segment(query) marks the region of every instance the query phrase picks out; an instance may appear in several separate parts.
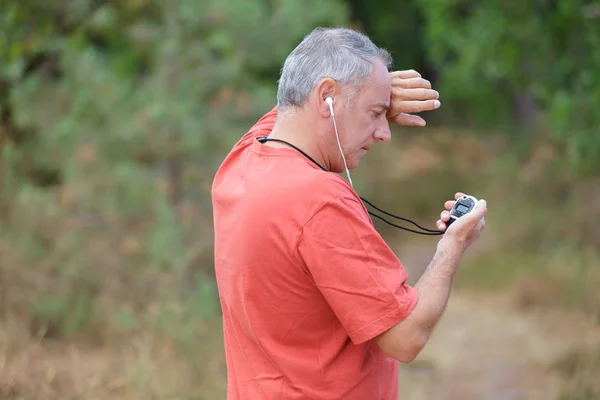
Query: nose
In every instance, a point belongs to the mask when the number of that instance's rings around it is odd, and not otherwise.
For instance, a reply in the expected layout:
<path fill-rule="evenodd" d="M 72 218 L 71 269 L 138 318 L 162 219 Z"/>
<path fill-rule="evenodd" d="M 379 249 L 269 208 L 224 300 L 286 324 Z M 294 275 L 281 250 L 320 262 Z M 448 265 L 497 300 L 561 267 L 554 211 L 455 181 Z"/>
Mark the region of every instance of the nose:
<path fill-rule="evenodd" d="M 375 131 L 374 136 L 375 140 L 383 142 L 389 142 L 391 139 L 391 132 L 389 126 L 389 122 L 384 117 L 384 121 L 379 125 Z"/>

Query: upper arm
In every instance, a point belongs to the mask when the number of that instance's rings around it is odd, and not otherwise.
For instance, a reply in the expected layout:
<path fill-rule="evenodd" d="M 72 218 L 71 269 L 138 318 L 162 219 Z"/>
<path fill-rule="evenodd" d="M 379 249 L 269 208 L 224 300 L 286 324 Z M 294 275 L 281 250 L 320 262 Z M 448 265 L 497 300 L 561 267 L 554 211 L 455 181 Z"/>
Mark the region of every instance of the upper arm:
<path fill-rule="evenodd" d="M 334 198 L 325 203 L 303 228 L 296 248 L 305 267 L 352 340 L 356 344 L 372 339 L 394 326 L 407 317 L 416 303 L 417 294 L 415 290 L 406 284 L 407 276 L 400 262 L 373 227 L 363 207 L 355 200 L 347 198 Z"/>

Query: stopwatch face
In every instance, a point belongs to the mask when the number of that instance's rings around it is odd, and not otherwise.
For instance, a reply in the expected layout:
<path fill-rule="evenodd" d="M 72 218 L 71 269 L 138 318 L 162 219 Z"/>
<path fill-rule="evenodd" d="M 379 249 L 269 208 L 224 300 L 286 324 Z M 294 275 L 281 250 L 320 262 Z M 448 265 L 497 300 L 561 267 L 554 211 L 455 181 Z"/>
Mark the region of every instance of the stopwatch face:
<path fill-rule="evenodd" d="M 459 216 L 459 217 L 464 215 L 469 212 L 472 207 L 470 207 L 467 205 L 463 203 L 460 203 L 455 206 L 456 215 Z"/>
<path fill-rule="evenodd" d="M 450 214 L 456 217 L 462 217 L 473 209 L 475 205 L 475 199 L 469 196 L 463 196 L 457 200 Z"/>

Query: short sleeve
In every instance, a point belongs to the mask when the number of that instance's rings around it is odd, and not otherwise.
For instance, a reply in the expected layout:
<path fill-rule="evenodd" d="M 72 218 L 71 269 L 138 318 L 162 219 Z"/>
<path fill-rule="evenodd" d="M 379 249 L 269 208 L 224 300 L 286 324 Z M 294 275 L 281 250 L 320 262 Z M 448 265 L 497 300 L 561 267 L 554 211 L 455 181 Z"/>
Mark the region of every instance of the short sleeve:
<path fill-rule="evenodd" d="M 352 198 L 334 198 L 321 207 L 304 226 L 298 241 L 298 253 L 315 284 L 324 296 L 355 345 L 369 340 L 386 331 L 407 317 L 417 303 L 418 292 L 406 283 L 407 275 L 401 263 L 373 226 L 362 204 Z"/>

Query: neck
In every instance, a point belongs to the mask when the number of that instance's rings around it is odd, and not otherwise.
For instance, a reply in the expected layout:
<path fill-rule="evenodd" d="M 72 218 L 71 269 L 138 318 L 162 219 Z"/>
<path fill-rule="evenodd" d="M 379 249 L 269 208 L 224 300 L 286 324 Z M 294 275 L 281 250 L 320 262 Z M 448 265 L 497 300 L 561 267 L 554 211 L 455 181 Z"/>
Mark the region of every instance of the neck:
<path fill-rule="evenodd" d="M 330 164 L 323 151 L 323 146 L 319 146 L 317 138 L 318 127 L 313 121 L 315 117 L 309 118 L 305 110 L 284 111 L 279 113 L 273 129 L 269 135 L 269 138 L 284 140 L 300 148 L 321 165 L 328 170 L 330 170 Z M 274 147 L 288 147 L 284 143 L 276 142 L 267 142 L 264 144 Z"/>

